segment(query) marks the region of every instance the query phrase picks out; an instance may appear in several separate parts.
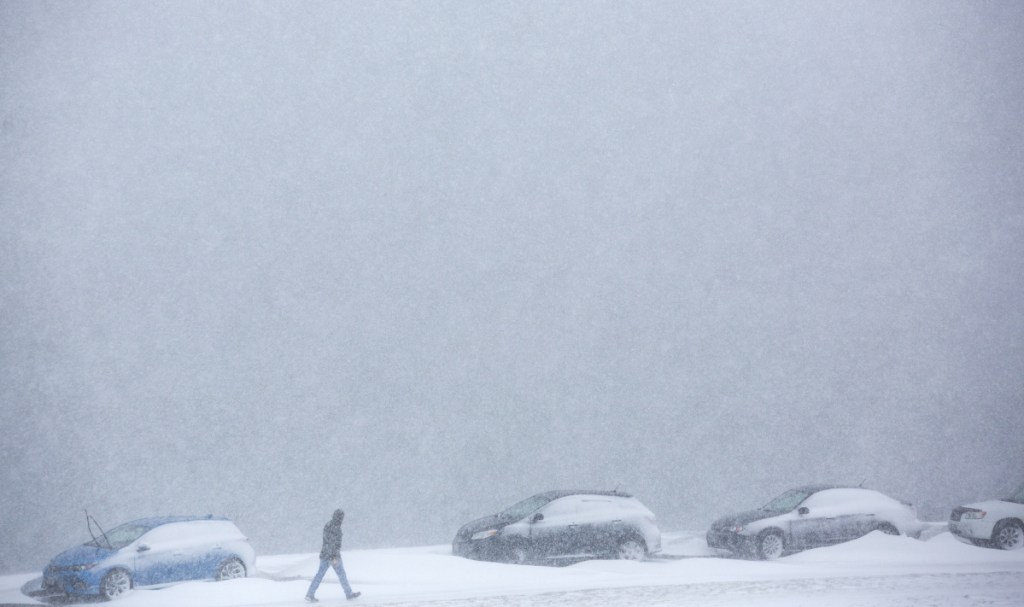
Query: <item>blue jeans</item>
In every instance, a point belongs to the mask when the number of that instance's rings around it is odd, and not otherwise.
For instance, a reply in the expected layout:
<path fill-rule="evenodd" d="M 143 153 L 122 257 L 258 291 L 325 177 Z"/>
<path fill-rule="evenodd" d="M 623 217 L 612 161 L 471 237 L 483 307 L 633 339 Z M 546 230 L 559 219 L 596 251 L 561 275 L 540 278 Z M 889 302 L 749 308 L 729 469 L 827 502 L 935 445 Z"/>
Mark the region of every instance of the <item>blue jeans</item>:
<path fill-rule="evenodd" d="M 307 597 L 313 597 L 327 570 L 328 566 L 332 565 L 332 562 L 328 560 L 321 560 L 319 568 L 316 574 L 313 578 L 309 589 L 307 593 Z M 338 577 L 346 597 L 352 596 L 352 590 L 347 579 L 346 573 L 340 556 L 333 565 L 334 570 Z"/>

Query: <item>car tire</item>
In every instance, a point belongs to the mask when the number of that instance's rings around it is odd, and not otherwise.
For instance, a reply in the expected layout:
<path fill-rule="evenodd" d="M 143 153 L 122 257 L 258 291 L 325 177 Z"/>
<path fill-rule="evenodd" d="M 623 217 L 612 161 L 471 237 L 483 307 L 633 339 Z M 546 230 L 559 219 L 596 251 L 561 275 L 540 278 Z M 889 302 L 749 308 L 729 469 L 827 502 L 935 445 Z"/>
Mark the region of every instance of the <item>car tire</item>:
<path fill-rule="evenodd" d="M 641 561 L 646 559 L 647 555 L 647 550 L 643 541 L 632 539 L 627 539 L 618 545 L 615 555 L 618 560 L 628 560 Z"/>
<path fill-rule="evenodd" d="M 777 529 L 769 529 L 764 531 L 758 536 L 757 545 L 757 556 L 762 560 L 771 560 L 776 559 L 782 556 L 785 550 L 785 544 L 782 532 Z"/>
<path fill-rule="evenodd" d="M 1015 550 L 1024 547 L 1024 525 L 1019 521 L 1007 519 L 999 522 L 994 528 L 992 538 L 992 543 L 995 548 L 1006 550 Z"/>
<path fill-rule="evenodd" d="M 247 574 L 246 568 L 240 559 L 232 557 L 226 560 L 219 565 L 215 576 L 216 581 L 223 581 L 233 579 L 244 578 Z"/>
<path fill-rule="evenodd" d="M 107 600 L 112 600 L 120 597 L 128 593 L 131 589 L 133 584 L 130 573 L 124 569 L 116 568 L 107 572 L 103 577 L 100 583 L 100 593 L 103 598 Z"/>
<path fill-rule="evenodd" d="M 887 535 L 892 535 L 896 536 L 901 535 L 899 531 L 893 524 L 889 523 L 880 523 L 875 529 Z"/>
<path fill-rule="evenodd" d="M 508 546 L 505 553 L 505 559 L 508 563 L 515 564 L 527 564 L 530 559 L 529 552 L 525 544 L 516 542 Z"/>

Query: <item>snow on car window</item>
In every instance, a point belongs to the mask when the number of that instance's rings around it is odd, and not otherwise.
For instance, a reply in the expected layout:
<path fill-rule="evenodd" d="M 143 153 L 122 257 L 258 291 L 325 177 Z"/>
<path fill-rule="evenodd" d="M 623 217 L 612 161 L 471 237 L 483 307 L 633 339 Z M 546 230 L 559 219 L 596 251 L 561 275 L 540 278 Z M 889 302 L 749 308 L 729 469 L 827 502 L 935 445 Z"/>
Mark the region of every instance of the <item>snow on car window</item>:
<path fill-rule="evenodd" d="M 157 548 L 171 544 L 177 544 L 182 542 L 187 536 L 192 535 L 188 531 L 188 523 L 170 523 L 156 527 L 142 537 L 141 542 L 146 544 L 153 548 Z"/>
<path fill-rule="evenodd" d="M 852 513 L 874 513 L 888 511 L 898 507 L 899 503 L 895 500 L 875 491 L 857 488 L 838 488 L 820 491 L 807 498 L 802 505 L 810 509 L 812 513 L 827 513 L 831 514 Z"/>
<path fill-rule="evenodd" d="M 579 496 L 570 496 L 554 500 L 542 510 L 545 522 L 563 522 L 567 520 L 572 521 L 575 517 L 580 500 Z"/>
<path fill-rule="evenodd" d="M 152 547 L 196 545 L 235 539 L 243 539 L 242 533 L 230 521 L 201 520 L 197 521 L 179 522 L 162 525 L 155 528 L 144 536 L 141 541 Z"/>
<path fill-rule="evenodd" d="M 208 521 L 195 521 L 199 525 L 195 528 L 197 534 L 201 534 L 203 538 L 221 540 L 242 540 L 247 539 L 233 522 L 225 520 L 210 520 Z"/>
<path fill-rule="evenodd" d="M 577 509 L 577 521 L 613 520 L 621 517 L 621 511 L 616 507 L 611 499 L 603 498 L 584 498 L 579 503 Z"/>
<path fill-rule="evenodd" d="M 771 512 L 781 513 L 790 512 L 806 499 L 809 493 L 807 490 L 792 489 L 775 498 L 765 505 L 761 509 Z"/>
<path fill-rule="evenodd" d="M 521 501 L 503 510 L 498 516 L 512 520 L 519 520 L 536 511 L 542 506 L 548 503 L 551 499 L 539 495 L 535 495 Z"/>
<path fill-rule="evenodd" d="M 627 499 L 619 499 L 617 502 L 620 508 L 629 515 L 646 517 L 651 519 L 655 518 L 654 514 L 640 502 L 634 498 L 629 498 Z"/>

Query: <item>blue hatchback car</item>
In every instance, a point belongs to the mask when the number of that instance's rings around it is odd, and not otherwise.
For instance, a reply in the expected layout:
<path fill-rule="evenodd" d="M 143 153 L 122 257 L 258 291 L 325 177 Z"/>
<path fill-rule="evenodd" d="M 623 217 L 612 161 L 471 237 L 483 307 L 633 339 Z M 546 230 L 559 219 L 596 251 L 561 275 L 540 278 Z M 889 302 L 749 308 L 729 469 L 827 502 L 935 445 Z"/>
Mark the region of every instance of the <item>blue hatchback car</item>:
<path fill-rule="evenodd" d="M 247 539 L 231 521 L 225 518 L 176 516 L 139 519 L 94 536 L 93 540 L 65 551 L 53 558 L 44 571 L 42 585 L 46 594 L 97 595 L 107 599 L 117 598 L 135 587 L 165 585 L 180 581 L 208 579 L 223 580 L 247 576 L 254 569 L 255 553 Z"/>

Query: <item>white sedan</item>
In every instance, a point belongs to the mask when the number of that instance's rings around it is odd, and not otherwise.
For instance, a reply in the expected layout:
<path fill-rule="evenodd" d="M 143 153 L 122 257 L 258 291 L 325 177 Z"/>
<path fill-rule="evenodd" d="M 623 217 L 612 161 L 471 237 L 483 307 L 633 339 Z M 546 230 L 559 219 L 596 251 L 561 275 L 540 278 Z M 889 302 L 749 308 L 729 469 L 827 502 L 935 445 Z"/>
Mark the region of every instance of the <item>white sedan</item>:
<path fill-rule="evenodd" d="M 950 513 L 949 530 L 960 540 L 980 546 L 997 548 L 1005 550 L 1019 549 L 1024 547 L 1024 485 L 1021 485 L 1014 494 L 1006 498 L 990 500 L 957 507 Z"/>

